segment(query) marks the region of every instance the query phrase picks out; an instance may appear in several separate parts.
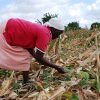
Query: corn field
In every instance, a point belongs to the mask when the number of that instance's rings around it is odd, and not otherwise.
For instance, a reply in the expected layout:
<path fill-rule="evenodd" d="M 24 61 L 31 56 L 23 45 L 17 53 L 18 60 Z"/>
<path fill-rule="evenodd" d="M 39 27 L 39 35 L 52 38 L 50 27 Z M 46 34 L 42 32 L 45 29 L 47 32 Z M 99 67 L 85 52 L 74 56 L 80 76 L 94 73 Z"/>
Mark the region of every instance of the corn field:
<path fill-rule="evenodd" d="M 29 77 L 30 77 L 29 81 L 31 81 L 25 85 L 22 85 L 22 74 L 21 72 L 13 71 L 9 71 L 0 69 L 0 100 L 100 100 L 100 32 L 97 30 L 93 31 L 86 29 L 81 29 L 79 30 L 71 31 L 63 33 L 57 40 L 52 41 L 48 47 L 48 50 L 45 55 L 48 59 L 49 60 L 54 63 L 61 66 L 65 69 L 66 73 L 65 74 L 61 74 L 56 71 L 56 70 L 40 64 L 33 58 L 32 60 Z"/>

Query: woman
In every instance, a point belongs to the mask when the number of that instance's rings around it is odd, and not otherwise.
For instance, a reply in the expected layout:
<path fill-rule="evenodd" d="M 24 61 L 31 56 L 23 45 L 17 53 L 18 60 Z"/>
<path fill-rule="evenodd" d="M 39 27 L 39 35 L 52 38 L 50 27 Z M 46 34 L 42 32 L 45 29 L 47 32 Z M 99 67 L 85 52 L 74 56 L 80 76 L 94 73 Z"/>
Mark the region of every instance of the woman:
<path fill-rule="evenodd" d="M 64 28 L 55 17 L 51 19 L 43 25 L 37 23 L 33 23 L 22 19 L 16 18 L 12 18 L 2 23 L 2 25 L 0 27 L 0 68 L 6 69 L 9 70 L 23 71 L 23 81 L 25 84 L 28 80 L 28 76 L 30 65 L 30 63 L 33 56 L 39 63 L 40 63 L 56 69 L 59 73 L 65 73 L 64 69 L 61 67 L 50 62 L 44 58 L 44 55 L 47 48 L 48 44 L 52 39 L 56 39 L 61 33 L 63 33 Z"/>

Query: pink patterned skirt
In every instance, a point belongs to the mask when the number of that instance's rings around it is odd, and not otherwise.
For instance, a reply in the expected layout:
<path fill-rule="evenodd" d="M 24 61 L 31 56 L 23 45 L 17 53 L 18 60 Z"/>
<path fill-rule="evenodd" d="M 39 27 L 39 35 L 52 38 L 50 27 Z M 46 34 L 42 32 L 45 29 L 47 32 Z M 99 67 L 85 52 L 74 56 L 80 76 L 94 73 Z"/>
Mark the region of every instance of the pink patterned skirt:
<path fill-rule="evenodd" d="M 11 46 L 7 43 L 3 34 L 3 33 L 5 30 L 6 22 L 8 21 L 6 21 L 1 24 L 0 25 L 0 68 L 9 70 L 24 71 L 28 71 L 29 70 L 32 57 L 30 53 L 25 49 L 17 46 Z"/>

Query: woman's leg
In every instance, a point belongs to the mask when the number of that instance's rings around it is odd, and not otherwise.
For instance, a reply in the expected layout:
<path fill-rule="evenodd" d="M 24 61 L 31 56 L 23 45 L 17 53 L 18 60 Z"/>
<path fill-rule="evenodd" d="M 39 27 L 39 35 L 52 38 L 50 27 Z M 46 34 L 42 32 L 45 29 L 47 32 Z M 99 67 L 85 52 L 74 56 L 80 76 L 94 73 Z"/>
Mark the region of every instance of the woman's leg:
<path fill-rule="evenodd" d="M 29 71 L 23 71 L 23 82 L 24 84 L 28 82 L 29 78 Z"/>

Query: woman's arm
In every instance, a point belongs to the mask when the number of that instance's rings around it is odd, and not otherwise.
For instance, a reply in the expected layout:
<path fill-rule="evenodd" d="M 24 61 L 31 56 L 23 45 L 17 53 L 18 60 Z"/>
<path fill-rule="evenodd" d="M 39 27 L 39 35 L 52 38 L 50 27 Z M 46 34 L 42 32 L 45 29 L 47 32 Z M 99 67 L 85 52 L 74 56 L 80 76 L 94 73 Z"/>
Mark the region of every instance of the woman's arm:
<path fill-rule="evenodd" d="M 36 52 L 32 49 L 27 49 L 30 54 L 40 63 L 47 66 L 54 68 L 60 73 L 65 73 L 64 69 L 61 67 L 52 63 L 45 58 L 44 57 L 44 53 L 38 50 L 36 50 Z M 29 71 L 23 71 L 23 82 L 24 84 L 28 82 L 28 80 L 29 76 L 28 78 Z"/>
<path fill-rule="evenodd" d="M 27 49 L 34 58 L 40 63 L 47 66 L 54 68 L 60 73 L 65 73 L 64 69 L 61 67 L 52 63 L 45 58 L 44 57 L 44 53 L 40 51 L 37 49 L 35 53 L 33 49 Z"/>

